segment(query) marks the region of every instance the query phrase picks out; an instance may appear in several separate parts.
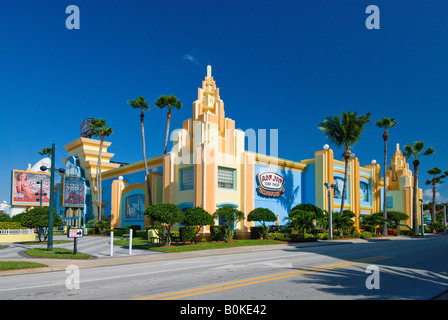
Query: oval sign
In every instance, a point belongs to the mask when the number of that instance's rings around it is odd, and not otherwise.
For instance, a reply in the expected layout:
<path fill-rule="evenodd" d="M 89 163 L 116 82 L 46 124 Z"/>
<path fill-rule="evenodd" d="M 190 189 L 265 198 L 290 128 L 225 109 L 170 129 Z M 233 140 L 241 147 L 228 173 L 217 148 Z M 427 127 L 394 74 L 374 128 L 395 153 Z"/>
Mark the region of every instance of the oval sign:
<path fill-rule="evenodd" d="M 266 196 L 277 197 L 282 195 L 284 191 L 283 184 L 284 186 L 284 180 L 283 176 L 277 173 L 273 172 L 261 172 L 257 174 L 257 178 L 259 186 L 258 191 L 262 194 Z"/>

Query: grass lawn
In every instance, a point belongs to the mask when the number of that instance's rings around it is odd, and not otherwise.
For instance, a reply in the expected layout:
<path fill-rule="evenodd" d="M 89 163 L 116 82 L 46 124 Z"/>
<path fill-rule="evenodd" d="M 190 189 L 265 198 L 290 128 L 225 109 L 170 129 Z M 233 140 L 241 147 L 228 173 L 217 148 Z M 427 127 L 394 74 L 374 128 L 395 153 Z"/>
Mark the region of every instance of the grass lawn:
<path fill-rule="evenodd" d="M 0 261 L 0 271 L 13 270 L 23 269 L 34 268 L 47 267 L 47 265 L 33 262 L 29 262 L 9 261 Z"/>
<path fill-rule="evenodd" d="M 194 244 L 172 243 L 171 246 L 162 246 L 158 244 L 149 244 L 148 241 L 142 238 L 134 238 L 132 247 L 136 249 L 145 249 L 164 252 L 180 252 L 201 250 L 214 249 L 244 246 L 263 245 L 284 244 L 284 241 L 268 240 L 254 240 L 250 239 L 246 240 L 234 240 L 230 243 L 220 242 L 201 242 Z M 129 240 L 118 240 L 114 241 L 115 245 L 125 246 L 129 246 Z"/>
<path fill-rule="evenodd" d="M 75 256 L 72 250 L 60 248 L 53 248 L 53 251 L 49 251 L 48 252 L 46 248 L 38 248 L 34 249 L 29 249 L 25 251 L 26 254 L 33 257 L 47 258 L 66 259 L 90 259 L 91 257 L 90 255 L 83 253 L 78 252 Z"/>

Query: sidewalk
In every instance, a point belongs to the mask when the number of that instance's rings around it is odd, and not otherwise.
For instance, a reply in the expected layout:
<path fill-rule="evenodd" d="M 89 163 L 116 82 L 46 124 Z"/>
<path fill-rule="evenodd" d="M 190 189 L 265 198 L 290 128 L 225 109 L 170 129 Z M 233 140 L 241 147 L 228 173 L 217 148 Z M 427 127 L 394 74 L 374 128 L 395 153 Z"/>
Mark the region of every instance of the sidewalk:
<path fill-rule="evenodd" d="M 389 238 L 359 239 L 329 240 L 320 240 L 316 242 L 311 242 L 284 244 L 245 246 L 229 248 L 201 250 L 174 253 L 152 252 L 152 253 L 118 257 L 96 258 L 86 260 L 80 259 L 51 259 L 27 257 L 22 257 L 13 259 L 9 258 L 0 258 L 0 261 L 24 261 L 42 263 L 49 267 L 14 270 L 0 271 L 0 276 L 37 273 L 56 271 L 65 271 L 68 266 L 75 265 L 80 269 L 87 268 L 133 264 L 192 258 L 231 254 L 276 250 L 282 250 L 294 248 L 305 248 L 321 246 L 338 245 L 376 241 L 400 240 L 409 239 L 409 237 L 387 237 Z"/>

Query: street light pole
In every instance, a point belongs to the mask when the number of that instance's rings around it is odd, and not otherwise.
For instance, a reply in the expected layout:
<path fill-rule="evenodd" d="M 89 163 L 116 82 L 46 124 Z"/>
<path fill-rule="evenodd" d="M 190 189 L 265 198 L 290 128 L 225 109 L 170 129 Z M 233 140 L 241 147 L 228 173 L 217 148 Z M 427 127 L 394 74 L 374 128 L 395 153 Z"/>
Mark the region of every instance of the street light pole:
<path fill-rule="evenodd" d="M 332 214 L 332 209 L 331 192 L 332 188 L 335 188 L 337 184 L 333 183 L 324 183 L 324 184 L 327 189 L 328 193 L 328 197 L 329 215 L 329 233 L 330 239 L 333 239 L 333 231 Z"/>
<path fill-rule="evenodd" d="M 55 145 L 53 142 L 52 147 L 51 159 L 50 178 L 50 190 L 49 211 L 49 215 L 48 234 L 47 251 L 52 251 L 53 249 L 53 236 L 54 214 L 54 207 L 53 209 L 54 203 L 54 172 L 56 171 L 55 166 Z M 45 166 L 41 166 L 40 169 L 41 171 L 45 171 L 49 169 Z M 61 173 L 65 173 L 65 170 L 61 168 L 57 170 Z"/>
<path fill-rule="evenodd" d="M 420 203 L 421 217 L 421 235 L 424 236 L 424 224 L 423 207 L 423 199 L 419 199 Z"/>
<path fill-rule="evenodd" d="M 444 207 L 443 222 L 444 230 L 443 232 L 444 234 L 447 233 L 446 224 L 446 207 L 447 203 L 445 202 L 443 203 Z"/>
<path fill-rule="evenodd" d="M 51 162 L 51 166 L 50 173 L 51 171 L 50 182 L 50 190 L 49 211 L 49 227 L 48 234 L 47 251 L 52 251 L 53 249 L 53 225 L 54 215 L 53 211 L 54 193 L 54 182 L 55 160 L 55 145 L 53 142 L 52 147 Z"/>

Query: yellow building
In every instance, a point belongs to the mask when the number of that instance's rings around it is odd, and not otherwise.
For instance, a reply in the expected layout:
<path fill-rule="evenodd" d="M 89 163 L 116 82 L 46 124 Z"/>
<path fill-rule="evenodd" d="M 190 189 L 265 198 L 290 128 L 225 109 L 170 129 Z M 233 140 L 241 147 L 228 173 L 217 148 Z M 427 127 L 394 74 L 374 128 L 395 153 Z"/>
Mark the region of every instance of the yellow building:
<path fill-rule="evenodd" d="M 173 203 L 183 209 L 200 206 L 212 214 L 220 207 L 230 205 L 247 214 L 256 207 L 268 208 L 278 215 L 280 224 L 295 205 L 302 203 L 312 203 L 325 210 L 329 208 L 327 192 L 324 182 L 335 183 L 337 188 L 331 198 L 333 210 L 340 210 L 344 162 L 334 158 L 333 151 L 326 147 L 315 152 L 313 158 L 300 161 L 293 161 L 251 152 L 245 150 L 245 132 L 235 128 L 235 121 L 226 116 L 223 101 L 209 65 L 207 74 L 198 91 L 198 99 L 193 102 L 192 117 L 184 121 L 182 128 L 173 133 L 173 146 L 171 152 L 146 160 L 150 171 L 151 197 L 153 203 Z M 150 223 L 143 213 L 148 204 L 145 182 L 145 170 L 143 161 L 123 165 L 111 161 L 114 154 L 109 152 L 110 143 L 104 142 L 102 153 L 103 216 L 110 218 L 112 227 L 121 228 L 130 225 L 146 226 Z M 362 216 L 382 211 L 383 182 L 379 164 L 360 165 L 358 158 L 350 158 L 348 173 L 348 187 L 344 208 L 355 212 L 355 226 L 360 227 Z M 412 183 L 412 173 L 397 146 L 388 174 L 388 194 L 386 200 L 391 209 L 405 212 L 411 217 L 409 203 L 410 187 Z M 77 157 L 90 188 L 90 208 L 96 199 L 95 177 L 99 145 L 97 139 L 79 138 L 65 146 L 70 156 Z M 253 224 L 245 220 L 237 226 L 237 237 L 248 237 L 250 228 Z M 208 229 L 204 228 L 202 232 L 207 233 Z"/>

